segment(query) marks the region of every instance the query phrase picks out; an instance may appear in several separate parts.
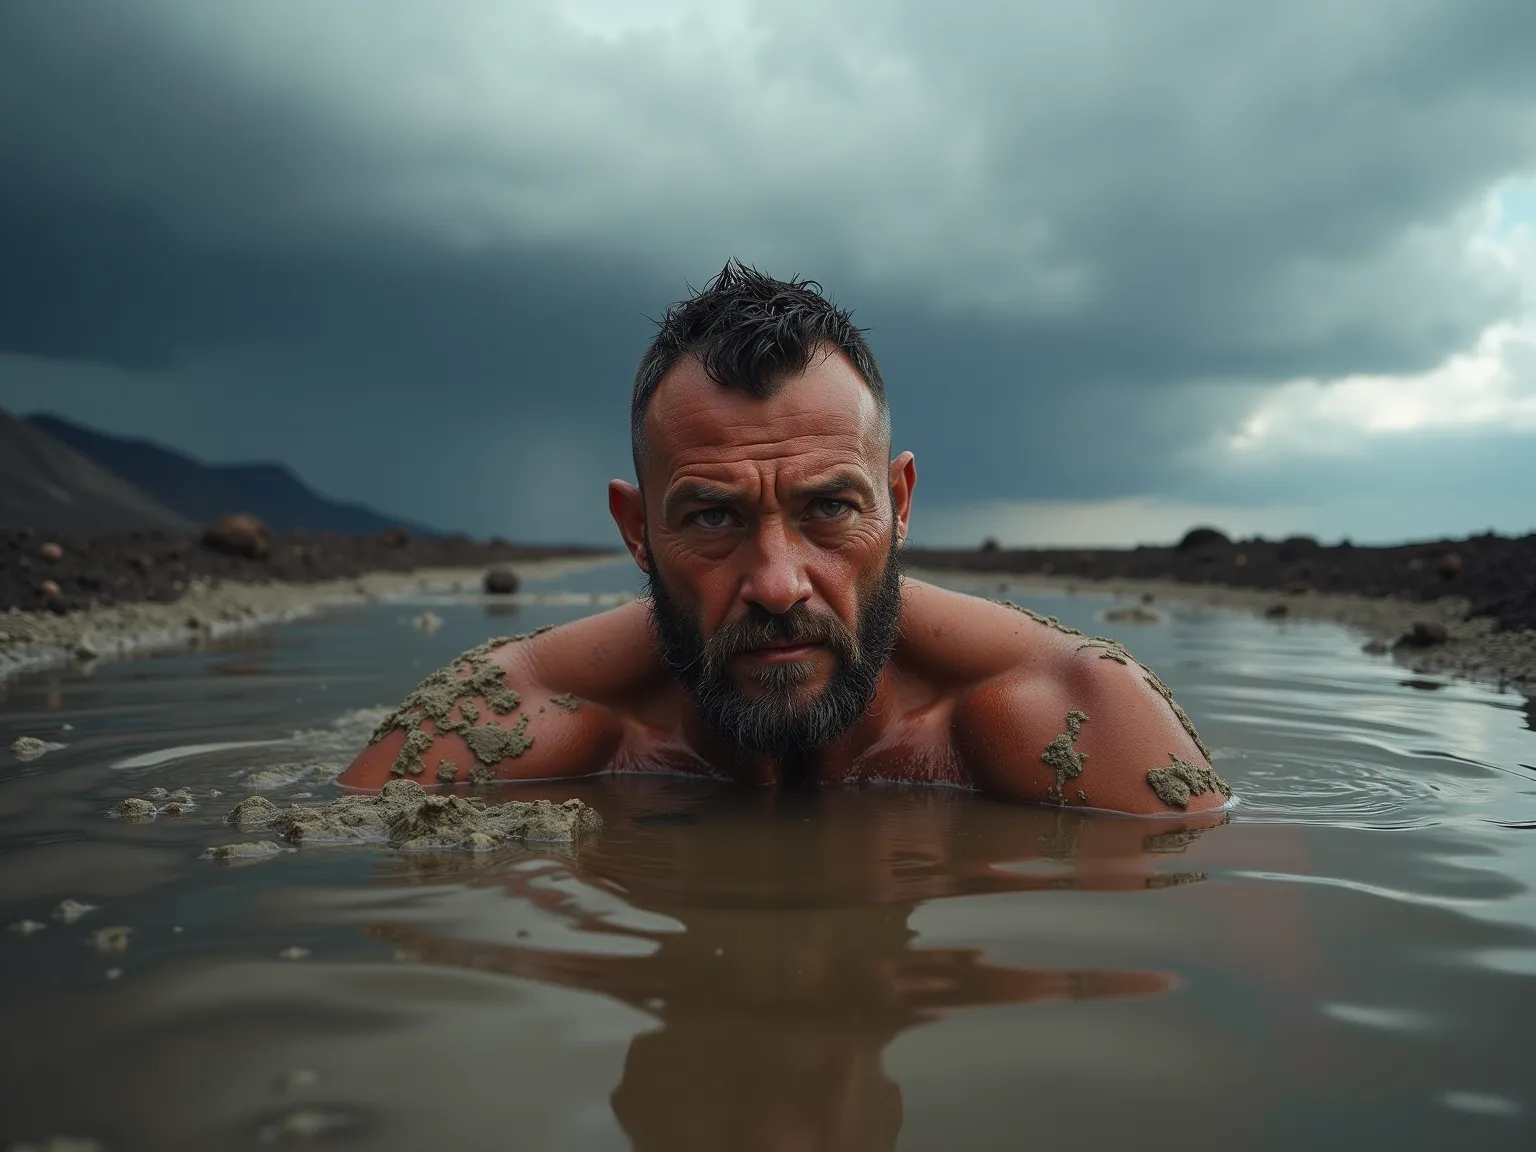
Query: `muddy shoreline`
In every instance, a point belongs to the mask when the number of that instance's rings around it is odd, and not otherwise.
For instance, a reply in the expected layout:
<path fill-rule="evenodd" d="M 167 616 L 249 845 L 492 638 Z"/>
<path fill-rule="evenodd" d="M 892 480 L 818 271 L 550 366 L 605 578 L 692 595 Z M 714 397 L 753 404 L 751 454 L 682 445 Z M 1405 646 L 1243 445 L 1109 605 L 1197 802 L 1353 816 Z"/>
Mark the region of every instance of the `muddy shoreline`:
<path fill-rule="evenodd" d="M 209 640 L 299 619 L 318 612 L 422 592 L 479 592 L 486 569 L 476 566 L 375 572 L 334 580 L 245 582 L 195 578 L 169 603 L 150 601 L 91 605 L 61 614 L 45 609 L 24 610 L 13 606 L 0 613 L 0 680 L 22 672 L 196 646 Z M 605 554 L 522 560 L 508 565 L 521 579 L 545 579 L 612 559 Z"/>

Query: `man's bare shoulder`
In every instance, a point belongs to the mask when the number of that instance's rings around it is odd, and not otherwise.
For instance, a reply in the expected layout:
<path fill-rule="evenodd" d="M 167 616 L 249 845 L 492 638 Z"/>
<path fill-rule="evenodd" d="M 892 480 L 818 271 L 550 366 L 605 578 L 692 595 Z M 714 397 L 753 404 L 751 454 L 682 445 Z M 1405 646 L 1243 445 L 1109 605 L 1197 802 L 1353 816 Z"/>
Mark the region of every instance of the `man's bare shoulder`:
<path fill-rule="evenodd" d="M 393 776 L 413 777 L 428 785 L 469 781 L 555 778 L 600 772 L 612 762 L 622 743 L 624 712 L 665 683 L 642 603 L 633 603 L 567 624 L 514 636 L 493 638 L 462 653 L 423 680 L 378 726 L 369 745 L 339 779 L 344 786 L 377 790 Z"/>
<path fill-rule="evenodd" d="M 959 685 L 951 730 L 958 753 L 975 783 L 985 791 L 1009 798 L 1145 814 L 1218 809 L 1231 793 L 1211 769 L 1208 752 L 1190 720 L 1161 680 L 1114 640 L 1090 636 L 1041 613 L 914 583 L 913 640 L 936 665 L 944 667 Z"/>

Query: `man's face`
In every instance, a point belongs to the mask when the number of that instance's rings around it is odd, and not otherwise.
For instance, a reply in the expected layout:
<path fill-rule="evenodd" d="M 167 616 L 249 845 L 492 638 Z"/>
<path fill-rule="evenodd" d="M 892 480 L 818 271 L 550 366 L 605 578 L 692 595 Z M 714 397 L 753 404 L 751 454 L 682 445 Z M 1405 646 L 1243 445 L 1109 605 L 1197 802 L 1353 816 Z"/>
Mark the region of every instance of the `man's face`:
<path fill-rule="evenodd" d="M 863 380 L 839 354 L 817 354 L 807 370 L 765 401 L 710 382 L 695 359 L 685 359 L 664 378 L 647 414 L 644 549 L 653 618 L 666 665 L 684 684 L 700 717 L 719 735 L 747 751 L 779 757 L 812 750 L 834 740 L 866 712 L 899 630 L 900 586 L 893 477 L 878 407 Z M 903 514 L 912 470 L 904 456 L 900 495 Z"/>

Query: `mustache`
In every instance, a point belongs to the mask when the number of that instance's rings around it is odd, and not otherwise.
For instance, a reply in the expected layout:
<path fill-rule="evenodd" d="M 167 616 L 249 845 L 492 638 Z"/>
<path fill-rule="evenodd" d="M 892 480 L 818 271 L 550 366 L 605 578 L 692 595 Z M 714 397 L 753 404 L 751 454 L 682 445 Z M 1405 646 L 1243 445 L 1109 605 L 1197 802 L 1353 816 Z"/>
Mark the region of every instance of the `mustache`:
<path fill-rule="evenodd" d="M 819 645 L 829 647 L 845 664 L 855 663 L 859 654 L 859 642 L 854 632 L 835 616 L 814 611 L 801 604 L 784 613 L 770 613 L 756 605 L 750 606 L 747 614 L 722 625 L 704 645 L 700 660 L 705 675 L 723 678 L 730 660 L 744 652 L 771 645 Z"/>

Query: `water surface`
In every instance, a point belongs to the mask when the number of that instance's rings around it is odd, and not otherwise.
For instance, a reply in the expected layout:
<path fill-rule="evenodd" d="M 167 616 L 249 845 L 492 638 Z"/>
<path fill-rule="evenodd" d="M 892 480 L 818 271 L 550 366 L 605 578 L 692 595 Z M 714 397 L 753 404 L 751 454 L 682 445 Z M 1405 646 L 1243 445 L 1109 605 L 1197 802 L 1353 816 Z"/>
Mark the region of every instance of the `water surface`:
<path fill-rule="evenodd" d="M 42 921 L 42 932 L 0 934 L 0 1145 L 58 1134 L 93 1136 L 109 1149 L 241 1149 L 293 1142 L 375 1149 L 1012 1149 L 1028 1146 L 1214 1148 L 1536 1146 L 1536 1094 L 1526 1053 L 1536 1010 L 1536 723 L 1525 699 L 1464 683 L 1411 676 L 1336 627 L 1173 607 L 1160 625 L 1100 623 L 1106 599 L 1014 593 L 1012 598 L 1123 641 L 1175 688 L 1241 799 L 1227 825 L 1210 829 L 994 803 L 962 792 L 891 787 L 792 794 L 657 777 L 501 788 L 497 798 L 582 797 L 606 816 L 606 832 L 577 848 L 514 848 L 480 856 L 314 847 L 236 869 L 198 859 L 205 846 L 237 840 L 220 820 L 253 781 L 321 801 L 380 713 L 426 673 L 486 636 L 530 629 L 597 609 L 580 603 L 501 605 L 439 597 L 372 605 L 190 653 L 32 676 L 0 687 L 0 742 L 31 734 L 68 745 L 35 761 L 0 765 L 0 922 Z M 155 787 L 192 789 L 196 810 L 135 826 L 105 815 L 117 800 Z M 635 591 L 629 571 L 612 566 L 528 590 Z M 133 929 L 123 952 L 98 951 L 92 933 L 119 924 Z M 49 915 L 65 897 L 99 906 L 69 925 Z M 431 634 L 408 623 L 428 607 L 445 621 Z"/>

